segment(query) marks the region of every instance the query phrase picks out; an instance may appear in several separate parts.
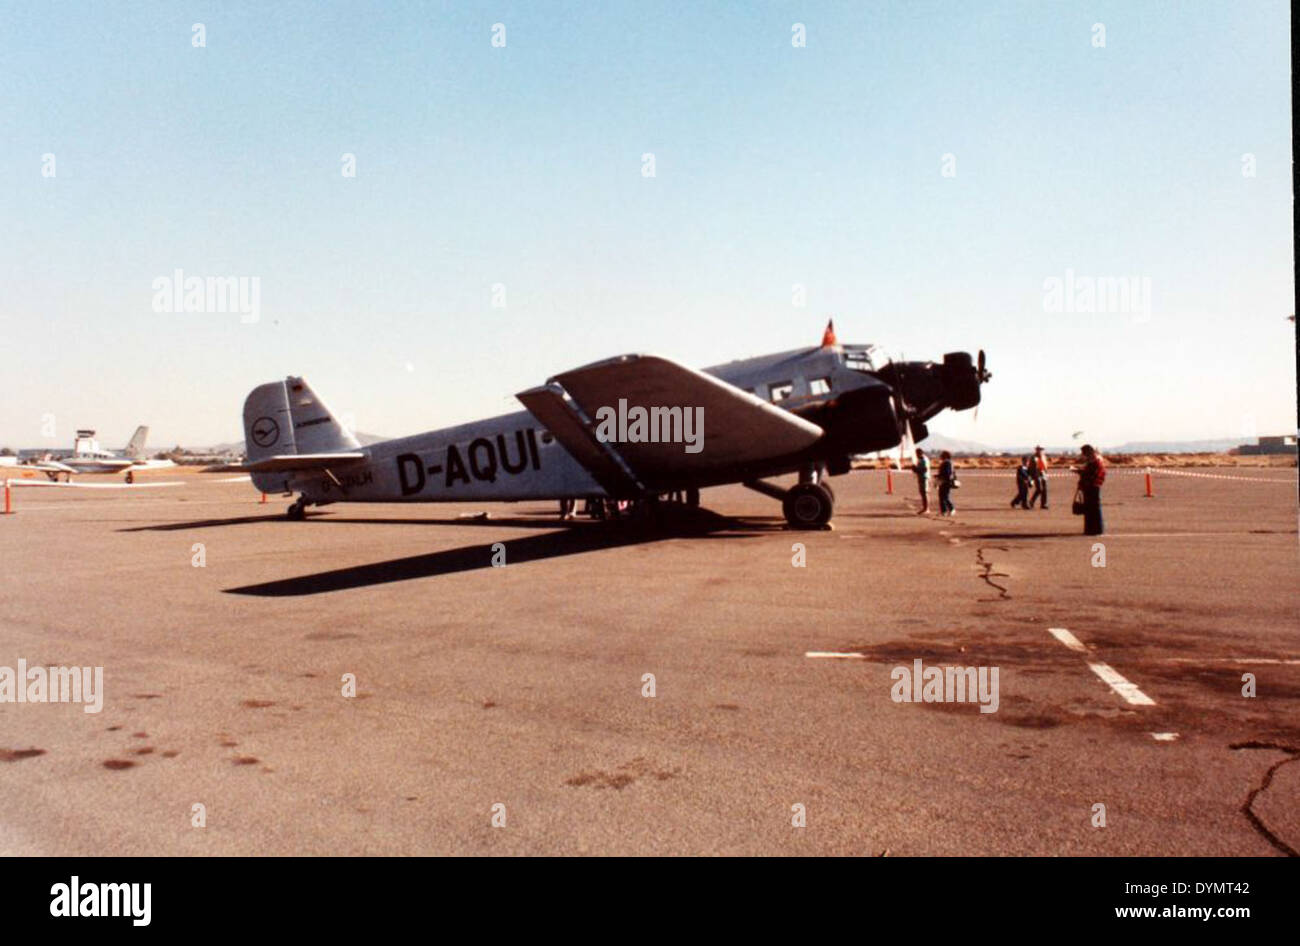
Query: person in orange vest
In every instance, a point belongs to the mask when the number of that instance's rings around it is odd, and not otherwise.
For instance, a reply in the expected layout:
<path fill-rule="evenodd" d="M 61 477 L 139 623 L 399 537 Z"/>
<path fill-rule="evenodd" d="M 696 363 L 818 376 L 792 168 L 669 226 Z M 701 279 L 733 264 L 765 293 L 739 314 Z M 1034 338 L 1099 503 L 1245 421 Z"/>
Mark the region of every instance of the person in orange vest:
<path fill-rule="evenodd" d="M 1029 500 L 1029 505 L 1032 509 L 1034 504 L 1041 496 L 1041 508 L 1045 510 L 1048 508 L 1048 495 L 1047 470 L 1044 453 L 1044 447 L 1036 446 L 1031 468 L 1034 484 L 1034 491 Z"/>

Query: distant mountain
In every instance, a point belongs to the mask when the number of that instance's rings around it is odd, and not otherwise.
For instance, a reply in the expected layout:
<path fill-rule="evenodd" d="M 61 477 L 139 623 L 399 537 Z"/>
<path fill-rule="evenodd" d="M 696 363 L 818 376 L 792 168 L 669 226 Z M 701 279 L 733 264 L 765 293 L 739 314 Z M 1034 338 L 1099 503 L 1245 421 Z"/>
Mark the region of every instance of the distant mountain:
<path fill-rule="evenodd" d="M 1103 454 L 1175 454 L 1198 453 L 1224 453 L 1245 443 L 1245 438 L 1178 441 L 1131 441 L 1111 446 L 1102 445 L 1100 449 Z M 948 450 L 955 454 L 1000 454 L 1019 455 L 1032 454 L 1035 444 L 996 446 L 956 439 L 933 433 L 918 445 L 930 452 Z M 1069 444 L 1044 445 L 1046 454 L 1057 456 L 1076 453 L 1086 440 L 1082 438 Z"/>
<path fill-rule="evenodd" d="M 1133 441 L 1103 449 L 1103 453 L 1222 453 L 1248 442 L 1248 438 L 1236 438 L 1234 439 L 1214 439 L 1187 441 Z"/>
<path fill-rule="evenodd" d="M 932 433 L 916 445 L 923 448 L 929 453 L 936 453 L 947 450 L 954 454 L 980 454 L 985 453 L 994 454 L 1003 452 L 1001 448 L 991 446 L 981 443 L 950 438 L 937 433 Z"/>

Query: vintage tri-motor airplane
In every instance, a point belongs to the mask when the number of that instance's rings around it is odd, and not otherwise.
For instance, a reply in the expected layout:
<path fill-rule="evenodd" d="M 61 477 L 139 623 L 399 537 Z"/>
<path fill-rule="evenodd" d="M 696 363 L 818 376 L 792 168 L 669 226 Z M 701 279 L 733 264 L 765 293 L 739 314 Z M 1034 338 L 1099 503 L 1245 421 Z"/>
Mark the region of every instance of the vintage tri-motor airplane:
<path fill-rule="evenodd" d="M 875 345 L 838 345 L 829 325 L 822 345 L 737 361 L 699 371 L 655 355 L 627 354 L 574 369 L 516 395 L 527 410 L 362 447 L 300 376 L 260 385 L 247 396 L 243 411 L 248 469 L 254 486 L 264 493 L 301 494 L 288 510 L 289 519 L 302 519 L 308 506 L 343 502 L 444 502 L 584 499 L 649 507 L 672 495 L 697 505 L 700 488 L 737 482 L 782 501 L 785 518 L 793 529 L 823 528 L 831 519 L 835 497 L 826 477 L 849 473 L 852 455 L 883 450 L 926 437 L 925 422 L 944 409 L 963 410 L 979 405 L 982 384 L 990 378 L 982 354 L 948 353 L 940 363 L 885 360 Z M 798 482 L 787 490 L 763 478 L 798 473 Z"/>

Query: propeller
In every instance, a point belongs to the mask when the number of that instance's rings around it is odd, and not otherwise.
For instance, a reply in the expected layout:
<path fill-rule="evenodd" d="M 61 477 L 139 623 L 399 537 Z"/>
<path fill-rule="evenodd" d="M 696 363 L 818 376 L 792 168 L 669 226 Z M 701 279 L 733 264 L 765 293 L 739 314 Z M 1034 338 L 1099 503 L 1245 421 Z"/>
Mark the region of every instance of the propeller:
<path fill-rule="evenodd" d="M 982 348 L 978 350 L 977 361 L 977 379 L 981 384 L 991 380 L 992 374 L 986 370 L 986 357 L 985 352 Z M 973 418 L 974 423 L 978 423 L 979 412 L 981 404 L 977 404 L 974 411 Z"/>
<path fill-rule="evenodd" d="M 892 360 L 895 384 L 892 395 L 900 440 L 900 451 L 898 469 L 905 469 L 909 457 L 914 455 L 915 445 L 910 422 L 912 410 L 903 397 L 905 367 L 904 355 L 900 351 L 900 358 Z"/>
<path fill-rule="evenodd" d="M 915 453 L 915 443 L 909 420 L 904 419 L 902 424 L 903 428 L 903 434 L 900 446 L 901 446 L 900 468 L 907 462 L 907 458 L 913 457 Z"/>

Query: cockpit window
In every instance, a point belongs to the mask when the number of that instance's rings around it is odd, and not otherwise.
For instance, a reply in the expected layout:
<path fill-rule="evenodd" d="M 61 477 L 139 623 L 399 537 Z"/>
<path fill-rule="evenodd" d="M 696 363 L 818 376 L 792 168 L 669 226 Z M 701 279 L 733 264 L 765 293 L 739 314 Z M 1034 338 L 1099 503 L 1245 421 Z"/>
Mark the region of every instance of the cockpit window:
<path fill-rule="evenodd" d="M 873 344 L 842 345 L 842 356 L 845 367 L 854 370 L 875 373 L 875 357 L 882 357 L 883 354 L 878 346 Z"/>
<path fill-rule="evenodd" d="M 773 403 L 789 398 L 793 390 L 793 381 L 783 381 L 775 383 L 769 385 L 770 396 Z"/>
<path fill-rule="evenodd" d="M 829 378 L 817 378 L 810 381 L 810 394 L 815 396 L 828 394 L 831 389 L 831 383 Z"/>

